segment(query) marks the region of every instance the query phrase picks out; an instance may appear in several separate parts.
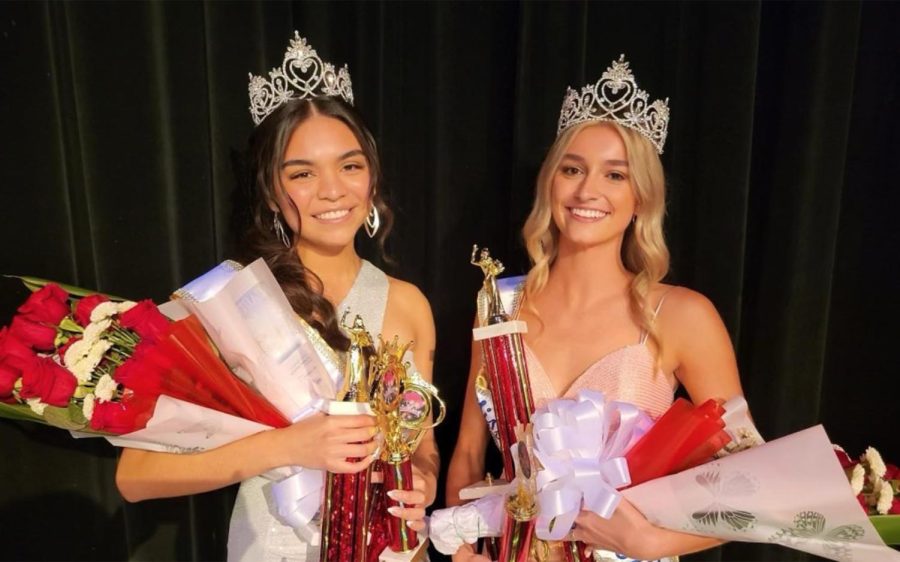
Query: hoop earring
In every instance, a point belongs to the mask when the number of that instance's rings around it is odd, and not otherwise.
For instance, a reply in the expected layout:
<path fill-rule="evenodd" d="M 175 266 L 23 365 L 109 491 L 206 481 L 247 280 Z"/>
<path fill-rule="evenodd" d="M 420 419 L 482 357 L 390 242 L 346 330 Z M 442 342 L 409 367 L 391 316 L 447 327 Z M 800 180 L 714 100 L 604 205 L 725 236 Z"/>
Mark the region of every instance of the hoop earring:
<path fill-rule="evenodd" d="M 289 248 L 291 247 L 291 243 L 289 238 L 282 223 L 279 218 L 279 213 L 276 211 L 273 216 L 273 230 L 277 238 L 283 243 L 285 247 Z"/>
<path fill-rule="evenodd" d="M 365 230 L 369 238 L 374 238 L 380 227 L 380 215 L 377 208 L 373 202 L 373 204 L 366 218 L 364 225 Z"/>

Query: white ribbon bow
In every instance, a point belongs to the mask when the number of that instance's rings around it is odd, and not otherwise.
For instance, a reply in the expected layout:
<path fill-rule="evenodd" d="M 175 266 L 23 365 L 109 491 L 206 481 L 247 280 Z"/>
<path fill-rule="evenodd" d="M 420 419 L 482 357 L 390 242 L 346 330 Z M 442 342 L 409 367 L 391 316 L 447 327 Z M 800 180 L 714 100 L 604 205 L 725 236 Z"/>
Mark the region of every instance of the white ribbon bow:
<path fill-rule="evenodd" d="M 582 506 L 605 518 L 611 517 L 621 499 L 621 495 L 615 490 L 630 484 L 630 475 L 623 455 L 649 428 L 652 423 L 649 417 L 632 404 L 611 401 L 607 402 L 603 392 L 581 390 L 575 400 L 553 400 L 533 414 L 534 454 L 544 468 L 537 475 L 538 501 L 540 508 L 536 526 L 537 537 L 543 540 L 562 540 L 569 533 Z"/>

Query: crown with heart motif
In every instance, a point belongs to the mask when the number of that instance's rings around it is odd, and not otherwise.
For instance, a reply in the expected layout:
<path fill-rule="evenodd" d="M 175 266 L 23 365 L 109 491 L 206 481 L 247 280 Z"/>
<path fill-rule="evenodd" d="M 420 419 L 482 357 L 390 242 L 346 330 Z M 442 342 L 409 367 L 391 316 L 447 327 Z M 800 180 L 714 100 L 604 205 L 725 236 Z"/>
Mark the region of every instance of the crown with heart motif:
<path fill-rule="evenodd" d="M 336 72 L 334 65 L 323 61 L 312 47 L 296 31 L 287 49 L 281 68 L 275 68 L 269 72 L 269 80 L 250 74 L 249 91 L 251 117 L 256 125 L 260 124 L 267 116 L 284 103 L 293 99 L 308 99 L 323 96 L 338 96 L 353 106 L 353 96 L 351 80 L 347 65 Z"/>
<path fill-rule="evenodd" d="M 634 130 L 647 138 L 661 155 L 666 138 L 669 119 L 668 97 L 665 101 L 657 100 L 648 105 L 648 93 L 638 88 L 636 81 L 623 54 L 607 68 L 597 83 L 585 86 L 579 92 L 568 87 L 562 107 L 559 120 L 557 136 L 572 125 L 590 121 L 609 121 Z"/>

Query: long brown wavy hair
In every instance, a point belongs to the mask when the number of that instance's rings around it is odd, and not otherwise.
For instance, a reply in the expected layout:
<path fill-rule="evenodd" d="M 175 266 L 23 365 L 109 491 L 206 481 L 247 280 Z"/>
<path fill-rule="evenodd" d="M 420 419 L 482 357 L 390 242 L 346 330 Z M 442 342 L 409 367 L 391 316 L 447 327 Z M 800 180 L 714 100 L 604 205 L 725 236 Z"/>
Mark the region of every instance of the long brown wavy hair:
<path fill-rule="evenodd" d="M 522 232 L 532 266 L 526 278 L 525 293 L 527 303 L 546 286 L 550 268 L 557 257 L 559 231 L 551 216 L 550 191 L 554 175 L 568 147 L 577 134 L 585 128 L 598 125 L 611 127 L 619 134 L 625 145 L 638 212 L 633 223 L 629 225 L 624 235 L 621 254 L 625 268 L 634 275 L 629 288 L 630 307 L 641 329 L 646 332 L 657 348 L 657 358 L 661 357 L 662 343 L 654 322 L 653 306 L 649 301 L 650 289 L 664 278 L 669 269 L 669 254 L 663 234 L 663 222 L 665 214 L 665 182 L 662 164 L 653 145 L 639 133 L 611 122 L 595 122 L 582 123 L 569 128 L 558 137 L 549 151 L 539 172 L 534 203 Z"/>
<path fill-rule="evenodd" d="M 249 225 L 242 241 L 241 259 L 248 261 L 264 258 L 287 297 L 295 312 L 317 330 L 332 348 L 342 350 L 348 349 L 349 341 L 340 329 L 334 306 L 323 296 L 323 283 L 315 273 L 305 267 L 298 255 L 295 247 L 286 247 L 273 229 L 273 208 L 277 208 L 275 192 L 280 189 L 279 174 L 288 142 L 295 129 L 313 115 L 322 115 L 340 120 L 351 130 L 361 147 L 369 166 L 371 200 L 381 216 L 381 225 L 375 239 L 383 256 L 384 244 L 393 224 L 393 214 L 386 202 L 376 142 L 360 116 L 351 106 L 340 99 L 331 97 L 288 101 L 277 108 L 258 125 L 251 137 L 245 158 L 246 185 L 250 201 Z M 285 230 L 290 227 L 282 220 Z"/>

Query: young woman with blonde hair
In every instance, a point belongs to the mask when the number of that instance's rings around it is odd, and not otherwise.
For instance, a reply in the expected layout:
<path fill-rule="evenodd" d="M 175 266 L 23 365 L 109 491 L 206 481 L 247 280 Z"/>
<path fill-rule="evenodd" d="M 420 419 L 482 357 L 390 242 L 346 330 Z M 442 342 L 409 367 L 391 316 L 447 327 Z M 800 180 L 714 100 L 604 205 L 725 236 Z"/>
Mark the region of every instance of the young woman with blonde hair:
<path fill-rule="evenodd" d="M 540 170 L 534 204 L 522 232 L 533 267 L 518 288 L 516 316 L 527 323 L 525 354 L 536 407 L 556 398 L 572 398 L 581 389 L 602 390 L 608 398 L 634 403 L 656 419 L 671 405 L 677 385 L 683 385 L 695 404 L 711 398 L 726 400 L 742 393 L 734 353 L 725 327 L 711 302 L 696 291 L 663 283 L 670 262 L 662 229 L 665 212 L 665 181 L 660 158 L 669 118 L 667 102 L 648 104 L 646 93 L 638 89 L 627 63 L 620 58 L 594 83 L 578 92 L 570 89 L 564 103 L 557 137 Z M 661 529 L 652 525 L 624 499 L 609 521 L 583 510 L 568 538 L 639 560 L 653 560 L 701 550 L 719 544 L 713 539 Z M 459 436 L 450 465 L 446 495 L 448 505 L 459 504 L 458 490 L 483 478 L 488 433 L 476 401 L 474 383 L 481 366 L 479 350 L 473 347 L 471 371 Z M 486 560 L 466 544 L 453 560 Z M 552 558 L 561 559 L 561 550 L 551 544 Z"/>

